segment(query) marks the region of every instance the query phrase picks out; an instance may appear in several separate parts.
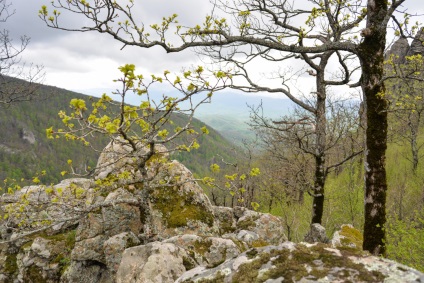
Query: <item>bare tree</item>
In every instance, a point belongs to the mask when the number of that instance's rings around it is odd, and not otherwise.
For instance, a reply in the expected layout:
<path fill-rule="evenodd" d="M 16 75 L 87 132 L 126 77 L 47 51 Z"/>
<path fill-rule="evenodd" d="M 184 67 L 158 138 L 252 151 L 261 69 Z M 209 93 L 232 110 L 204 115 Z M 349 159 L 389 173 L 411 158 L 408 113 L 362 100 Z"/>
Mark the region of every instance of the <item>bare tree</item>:
<path fill-rule="evenodd" d="M 244 46 L 245 57 L 249 55 L 250 50 L 258 49 L 267 60 L 267 54 L 285 52 L 302 54 L 307 53 L 320 54 L 330 51 L 345 51 L 356 55 L 360 62 L 362 74 L 359 82 L 353 85 L 361 86 L 363 94 L 366 117 L 365 203 L 364 249 L 376 254 L 385 254 L 384 225 L 386 221 L 385 207 L 387 186 L 385 164 L 385 155 L 387 144 L 387 101 L 382 95 L 385 91 L 383 76 L 383 66 L 388 24 L 398 9 L 406 0 L 370 0 L 324 1 L 310 0 L 308 6 L 298 1 L 293 2 L 284 0 L 237 0 L 223 3 L 226 7 L 224 11 L 229 20 L 213 13 L 207 17 L 202 25 L 186 28 L 177 21 L 177 14 L 164 18 L 160 24 L 155 24 L 148 27 L 138 19 L 134 8 L 135 2 L 131 1 L 122 5 L 113 0 L 96 0 L 92 2 L 81 0 L 55 0 L 52 5 L 57 8 L 50 14 L 46 5 L 40 11 L 40 17 L 51 27 L 74 31 L 95 31 L 108 34 L 124 44 L 146 48 L 160 46 L 168 52 L 178 52 L 189 48 L 217 46 L 230 50 L 235 47 Z M 60 11 L 73 12 L 85 17 L 92 22 L 90 26 L 80 27 L 65 27 L 60 24 Z M 331 38 L 341 36 L 339 41 L 322 40 L 321 27 L 329 27 Z M 285 87 L 277 90 L 287 95 Z M 214 6 L 219 8 L 219 1 L 213 1 Z M 398 25 L 403 29 L 409 25 Z"/>
<path fill-rule="evenodd" d="M 31 100 L 37 95 L 36 91 L 38 87 L 36 84 L 42 81 L 44 76 L 43 67 L 34 65 L 25 66 L 25 64 L 21 64 L 21 55 L 29 44 L 30 38 L 26 36 L 21 36 L 19 44 L 14 44 L 13 40 L 10 36 L 9 31 L 5 29 L 0 29 L 0 105 L 7 106 L 15 102 Z M 12 4 L 5 0 L 0 0 L 0 24 L 6 22 L 15 13 L 12 9 Z M 15 79 L 22 79 L 23 81 Z"/>
<path fill-rule="evenodd" d="M 292 190 L 291 194 L 301 201 L 305 192 L 309 193 L 314 198 L 313 205 L 313 222 L 319 214 L 321 221 L 324 205 L 324 195 L 315 195 L 320 192 L 324 193 L 325 182 L 329 173 L 340 168 L 345 162 L 362 153 L 363 145 L 358 113 L 358 103 L 353 101 L 335 102 L 330 100 L 325 110 L 326 118 L 324 144 L 318 138 L 317 120 L 314 112 L 309 112 L 299 106 L 293 114 L 276 121 L 266 119 L 256 112 L 252 117 L 252 125 L 256 130 L 264 143 L 264 147 L 268 153 L 269 158 L 279 161 L 281 168 L 285 168 L 283 175 L 285 186 Z M 321 177 L 319 190 L 317 193 L 317 175 Z M 323 203 L 317 202 L 317 197 Z M 326 157 L 323 161 L 322 155 Z"/>

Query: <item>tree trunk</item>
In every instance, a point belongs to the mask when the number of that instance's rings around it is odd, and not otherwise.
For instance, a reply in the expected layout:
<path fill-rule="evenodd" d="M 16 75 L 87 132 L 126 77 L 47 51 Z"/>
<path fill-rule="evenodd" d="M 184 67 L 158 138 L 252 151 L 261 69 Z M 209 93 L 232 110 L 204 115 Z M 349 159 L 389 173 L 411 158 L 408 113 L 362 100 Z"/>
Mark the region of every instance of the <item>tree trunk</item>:
<path fill-rule="evenodd" d="M 385 90 L 382 80 L 383 74 L 384 52 L 386 40 L 386 26 L 382 24 L 387 13 L 387 0 L 370 0 L 368 3 L 367 23 L 366 28 L 362 33 L 364 37 L 363 42 L 359 45 L 358 52 L 362 67 L 362 72 L 361 85 L 364 97 L 366 116 L 366 126 L 365 189 L 365 215 L 363 248 L 376 255 L 385 255 L 385 234 L 384 227 L 386 220 L 386 210 L 385 212 L 387 186 L 385 164 L 386 157 L 385 156 L 387 145 L 387 102 L 383 95 Z"/>
<path fill-rule="evenodd" d="M 325 197 L 324 192 L 326 175 L 325 177 L 325 162 L 326 154 L 325 156 L 326 138 L 326 91 L 324 81 L 324 67 L 322 71 L 318 71 L 316 80 L 317 88 L 317 100 L 315 118 L 316 116 L 315 127 L 316 134 L 315 163 L 315 174 L 314 187 L 313 210 L 312 223 L 317 223 L 321 224 L 324 207 L 324 199 Z"/>
<path fill-rule="evenodd" d="M 416 173 L 418 166 L 419 161 L 419 157 L 418 153 L 419 149 L 417 145 L 418 133 L 418 127 L 415 127 L 415 124 L 411 121 L 412 117 L 409 117 L 409 120 L 408 125 L 410 128 L 411 138 L 410 136 L 410 141 L 412 156 L 412 162 L 413 172 Z"/>

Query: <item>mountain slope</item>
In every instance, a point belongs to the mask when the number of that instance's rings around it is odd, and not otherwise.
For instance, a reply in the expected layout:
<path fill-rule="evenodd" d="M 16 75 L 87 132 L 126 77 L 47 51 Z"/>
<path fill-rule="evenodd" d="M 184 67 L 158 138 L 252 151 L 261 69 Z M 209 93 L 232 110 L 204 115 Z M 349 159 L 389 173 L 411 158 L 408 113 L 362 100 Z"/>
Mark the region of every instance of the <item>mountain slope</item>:
<path fill-rule="evenodd" d="M 74 98 L 89 100 L 89 96 L 49 86 L 40 86 L 39 93 L 43 99 L 14 104 L 7 108 L 0 108 L 0 166 L 0 179 L 4 181 L 6 177 L 18 179 L 30 179 L 38 172 L 46 169 L 47 175 L 43 177 L 42 181 L 48 183 L 53 182 L 57 183 L 62 177 L 60 172 L 68 169 L 67 160 L 72 159 L 74 164 L 82 171 L 85 166 L 93 166 L 97 163 L 98 153 L 75 142 L 60 140 L 48 140 L 44 130 L 49 127 L 60 128 L 62 124 L 58 116 L 59 111 L 69 109 L 69 101 Z M 200 148 L 189 153 L 176 153 L 173 157 L 183 162 L 194 174 L 201 175 L 206 174 L 214 156 L 218 153 L 226 158 L 232 157 L 234 145 L 225 139 L 216 131 L 209 127 L 210 134 L 199 139 Z M 95 141 L 102 149 L 108 142 L 107 137 L 96 137 Z M 183 123 L 186 117 L 179 115 L 173 118 L 176 124 Z M 195 118 L 193 125 L 198 129 L 206 125 Z"/>

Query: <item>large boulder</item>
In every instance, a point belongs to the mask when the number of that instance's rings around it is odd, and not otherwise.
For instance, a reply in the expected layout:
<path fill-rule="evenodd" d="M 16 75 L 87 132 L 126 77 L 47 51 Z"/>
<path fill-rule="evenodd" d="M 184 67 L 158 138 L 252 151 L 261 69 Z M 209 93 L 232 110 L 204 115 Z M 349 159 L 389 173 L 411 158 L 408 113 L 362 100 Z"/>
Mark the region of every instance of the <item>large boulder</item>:
<path fill-rule="evenodd" d="M 189 257 L 185 250 L 171 243 L 152 242 L 148 244 L 127 249 L 123 253 L 122 258 L 116 277 L 116 283 L 172 283 L 186 271 L 186 259 Z"/>
<path fill-rule="evenodd" d="M 298 244 L 286 242 L 280 245 L 251 249 L 230 260 L 229 260 L 214 268 L 207 268 L 203 266 L 199 266 L 186 272 L 178 278 L 177 283 L 190 282 L 315 282 L 423 282 L 424 274 L 408 267 L 389 260 L 360 253 L 349 250 L 339 250 L 322 243 L 310 244 L 304 243 Z"/>
<path fill-rule="evenodd" d="M 191 172 L 183 165 L 176 161 L 171 161 L 158 168 L 157 172 L 149 188 L 144 188 L 140 192 L 142 215 L 144 226 L 144 236 L 147 240 L 151 239 L 158 240 L 165 239 L 176 235 L 193 234 L 204 236 L 212 236 L 218 234 L 218 228 L 214 220 L 213 209 L 212 205 L 200 186 L 195 182 Z"/>
<path fill-rule="evenodd" d="M 138 164 L 140 160 L 145 158 L 149 152 L 149 150 L 143 143 L 139 142 L 135 145 L 136 149 L 135 149 L 126 141 L 120 138 L 118 138 L 111 141 L 103 150 L 99 157 L 94 175 L 94 179 L 104 179 L 111 175 L 117 175 L 125 171 L 129 173 L 128 179 L 133 180 L 139 180 L 142 178 L 138 168 Z M 157 160 L 163 158 L 167 159 L 170 156 L 167 150 L 163 145 L 157 144 L 154 147 L 154 155 L 149 160 Z M 147 164 L 152 167 L 151 164 Z"/>
<path fill-rule="evenodd" d="M 85 261 L 89 260 L 99 262 L 107 265 L 104 248 L 104 244 L 108 239 L 124 232 L 131 233 L 136 236 L 142 232 L 142 226 L 140 208 L 136 205 L 123 202 L 110 206 L 106 206 L 95 212 L 89 213 L 86 217 L 82 218 L 78 226 L 76 234 L 76 242 L 75 247 L 72 252 L 72 259 L 76 261 Z M 104 201 L 110 203 L 128 200 L 136 202 L 136 196 L 124 189 L 120 188 L 108 194 Z"/>
<path fill-rule="evenodd" d="M 227 239 L 216 237 L 202 237 L 195 235 L 182 235 L 180 236 L 176 236 L 166 240 L 162 243 L 171 243 L 185 250 L 190 256 L 194 264 L 209 267 L 215 267 L 223 262 L 236 256 L 243 250 L 244 246 L 240 246 L 240 243 L 231 239 Z"/>
<path fill-rule="evenodd" d="M 331 244 L 332 246 L 337 248 L 342 247 L 347 247 L 362 250 L 363 239 L 363 235 L 360 231 L 349 224 L 342 224 L 340 230 L 335 231 L 331 240 Z"/>
<path fill-rule="evenodd" d="M 0 282 L 59 282 L 63 273 L 68 267 L 71 260 L 70 255 L 75 243 L 75 231 L 71 230 L 62 232 L 58 234 L 50 235 L 42 234 L 29 237 L 19 244 L 13 243 L 8 243 L 0 244 Z"/>
<path fill-rule="evenodd" d="M 270 214 L 252 211 L 242 207 L 229 208 L 227 207 L 214 207 L 214 214 L 222 237 L 227 238 L 235 238 L 251 247 L 256 247 L 270 245 L 277 245 L 287 240 L 281 219 Z"/>
<path fill-rule="evenodd" d="M 306 235 L 305 234 L 304 240 L 305 242 L 312 243 L 318 242 L 323 243 L 328 243 L 329 241 L 328 237 L 327 237 L 325 228 L 321 225 L 318 223 L 314 223 L 310 225 L 310 229 Z"/>

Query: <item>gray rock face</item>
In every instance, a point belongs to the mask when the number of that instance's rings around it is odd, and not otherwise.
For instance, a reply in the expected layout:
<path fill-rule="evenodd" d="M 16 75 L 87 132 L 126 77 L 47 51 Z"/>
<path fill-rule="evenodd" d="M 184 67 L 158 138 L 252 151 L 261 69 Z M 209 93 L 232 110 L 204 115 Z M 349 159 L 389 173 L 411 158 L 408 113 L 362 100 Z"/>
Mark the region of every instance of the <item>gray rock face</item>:
<path fill-rule="evenodd" d="M 92 261 L 72 261 L 60 279 L 60 281 L 55 282 L 72 283 L 78 282 L 91 283 L 113 283 L 114 281 L 112 276 L 110 272 L 105 265 L 100 264 Z"/>
<path fill-rule="evenodd" d="M 204 193 L 202 188 L 195 182 L 191 181 L 193 177 L 190 171 L 183 165 L 176 161 L 173 161 L 159 168 L 152 182 L 152 187 L 148 189 L 143 189 L 140 193 L 140 197 L 143 201 L 141 206 L 144 223 L 144 236 L 147 240 L 152 239 L 165 239 L 176 235 L 189 234 L 194 234 L 204 236 L 210 236 L 218 234 L 218 229 L 214 221 L 213 208 L 208 198 Z M 164 180 L 169 183 L 165 185 L 162 184 Z"/>
<path fill-rule="evenodd" d="M 107 268 L 113 272 L 111 273 L 116 273 L 120 264 L 122 258 L 122 254 L 125 249 L 131 247 L 136 246 L 140 244 L 140 240 L 131 232 L 125 232 L 114 236 L 110 238 L 104 242 L 104 250 Z"/>
<path fill-rule="evenodd" d="M 22 131 L 21 136 L 23 140 L 25 140 L 31 144 L 35 144 L 36 141 L 34 133 L 28 130 L 24 129 L 22 129 Z"/>
<path fill-rule="evenodd" d="M 270 246 L 248 250 L 235 258 L 229 260 L 214 268 L 198 267 L 184 273 L 176 282 L 262 282 L 333 282 L 423 282 L 424 274 L 410 268 L 386 259 L 334 249 L 324 244 L 295 244 L 288 241 L 278 246 Z"/>
<path fill-rule="evenodd" d="M 142 230 L 142 224 L 140 218 L 140 208 L 134 205 L 125 203 L 120 203 L 113 206 L 104 207 L 97 213 L 90 213 L 80 221 L 76 233 L 76 243 L 72 253 L 72 259 L 76 261 L 95 261 L 103 264 L 107 264 L 105 253 L 105 243 L 116 235 L 123 233 L 130 233 L 137 236 Z M 120 188 L 108 194 L 104 201 L 109 202 L 124 200 L 135 200 L 135 196 L 126 190 Z M 137 242 L 138 238 L 131 240 Z M 117 252 L 123 252 L 118 249 Z"/>
<path fill-rule="evenodd" d="M 121 262 L 116 277 L 116 283 L 172 283 L 187 270 L 184 264 L 184 258 L 189 258 L 188 254 L 182 249 L 171 243 L 166 243 L 154 242 L 146 245 L 129 248 L 124 251 Z"/>
<path fill-rule="evenodd" d="M 329 241 L 328 237 L 326 236 L 326 232 L 325 228 L 321 225 L 317 223 L 312 223 L 314 224 L 311 224 L 309 232 L 305 235 L 304 240 L 305 242 L 312 243 L 318 242 L 321 243 L 328 243 Z"/>
<path fill-rule="evenodd" d="M 410 56 L 420 54 L 424 56 L 424 28 L 422 28 L 417 34 L 411 44 L 411 46 L 409 50 L 407 55 Z"/>
<path fill-rule="evenodd" d="M 131 173 L 129 178 L 135 180 L 140 180 L 141 176 L 137 169 L 137 160 L 145 157 L 148 151 L 141 143 L 137 144 L 137 151 L 133 151 L 129 143 L 121 139 L 116 139 L 112 141 L 105 147 L 100 156 L 97 164 L 95 174 L 94 173 L 95 179 L 104 179 L 112 174 L 118 174 L 124 171 Z M 156 156 L 162 158 L 168 158 L 169 156 L 166 148 L 162 145 L 155 145 Z"/>
<path fill-rule="evenodd" d="M 220 264 L 226 260 L 234 257 L 241 253 L 241 249 L 234 241 L 230 239 L 226 239 L 215 237 L 200 237 L 196 235 L 183 235 L 181 236 L 176 236 L 166 240 L 162 243 L 171 243 L 187 251 L 190 256 L 194 261 L 195 265 L 198 265 L 210 267 L 214 267 Z"/>
<path fill-rule="evenodd" d="M 242 207 L 235 207 L 234 209 L 225 207 L 214 207 L 214 214 L 222 235 L 225 237 L 235 237 L 249 244 L 249 246 L 277 245 L 287 240 L 287 238 L 284 232 L 282 221 L 278 217 L 268 214 L 252 211 Z"/>
<path fill-rule="evenodd" d="M 392 46 L 390 50 L 386 53 L 385 60 L 389 59 L 393 54 L 393 60 L 395 63 L 399 63 L 401 64 L 405 63 L 405 56 L 407 56 L 408 52 L 410 49 L 410 47 L 407 39 L 403 37 L 400 37 Z"/>

